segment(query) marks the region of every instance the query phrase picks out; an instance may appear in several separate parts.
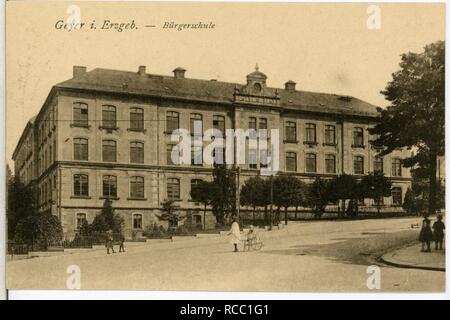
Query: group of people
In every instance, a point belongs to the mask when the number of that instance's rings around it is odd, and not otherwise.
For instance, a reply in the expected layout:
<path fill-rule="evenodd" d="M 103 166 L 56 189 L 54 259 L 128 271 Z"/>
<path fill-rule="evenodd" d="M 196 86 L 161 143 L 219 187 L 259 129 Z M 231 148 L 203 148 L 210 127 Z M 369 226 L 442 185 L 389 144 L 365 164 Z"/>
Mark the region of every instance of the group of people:
<path fill-rule="evenodd" d="M 431 220 L 425 217 L 422 223 L 422 227 L 419 236 L 419 241 L 422 242 L 422 252 L 431 252 L 431 241 L 435 241 L 435 250 L 443 250 L 443 245 L 445 225 L 442 221 L 442 216 L 440 213 L 437 217 L 437 222 L 436 220 L 431 228 Z"/>
<path fill-rule="evenodd" d="M 111 253 L 115 253 L 114 248 L 114 239 L 112 230 L 108 230 L 106 234 L 106 242 L 105 246 L 107 250 L 107 254 L 110 254 L 110 250 L 113 252 Z M 121 252 L 125 252 L 124 247 L 125 238 L 123 234 L 120 234 L 119 239 L 119 253 Z"/>
<path fill-rule="evenodd" d="M 251 226 L 244 239 L 241 238 L 240 225 L 239 227 L 238 221 L 236 217 L 234 217 L 232 221 L 231 228 L 229 234 L 227 234 L 231 236 L 230 242 L 234 245 L 234 252 L 238 252 L 238 244 L 240 244 L 242 240 L 246 240 L 244 242 L 244 250 L 245 252 L 245 248 L 251 245 L 251 242 L 256 240 L 257 236 L 253 228 L 253 226 Z"/>

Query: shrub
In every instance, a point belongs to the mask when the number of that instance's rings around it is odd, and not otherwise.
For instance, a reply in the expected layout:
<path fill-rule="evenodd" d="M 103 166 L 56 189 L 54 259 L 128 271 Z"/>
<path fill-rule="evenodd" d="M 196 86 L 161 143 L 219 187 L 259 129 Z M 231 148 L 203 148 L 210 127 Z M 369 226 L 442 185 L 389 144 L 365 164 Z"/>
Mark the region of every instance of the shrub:
<path fill-rule="evenodd" d="M 47 250 L 49 246 L 61 245 L 63 237 L 63 232 L 61 224 L 58 218 L 50 213 L 40 213 L 38 214 L 34 214 L 20 220 L 17 225 L 14 241 L 17 243 L 22 243 L 27 244 L 33 247 L 33 249 L 43 250 Z"/>

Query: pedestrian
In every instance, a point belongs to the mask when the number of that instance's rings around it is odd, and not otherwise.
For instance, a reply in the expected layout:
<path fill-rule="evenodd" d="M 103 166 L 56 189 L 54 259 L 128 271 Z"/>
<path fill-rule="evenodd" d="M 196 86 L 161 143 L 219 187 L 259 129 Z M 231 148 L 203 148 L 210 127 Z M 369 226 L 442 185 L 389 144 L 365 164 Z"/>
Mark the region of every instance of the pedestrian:
<path fill-rule="evenodd" d="M 123 234 L 121 232 L 119 240 L 119 252 L 125 252 L 124 248 L 124 244 L 125 238 Z"/>
<path fill-rule="evenodd" d="M 230 233 L 227 235 L 231 235 L 231 239 L 230 240 L 231 242 L 234 246 L 234 252 L 238 252 L 238 245 L 241 241 L 240 228 L 238 223 L 236 217 L 233 217 L 233 221 L 231 226 Z"/>
<path fill-rule="evenodd" d="M 110 254 L 110 248 L 112 251 L 112 253 L 115 253 L 113 246 L 113 235 L 112 230 L 108 230 L 106 234 L 106 242 L 107 254 Z"/>
<path fill-rule="evenodd" d="M 433 223 L 434 236 L 435 246 L 435 250 L 442 250 L 444 235 L 445 225 L 442 221 L 442 217 L 443 218 L 441 214 L 438 214 L 437 219 L 437 221 Z"/>
<path fill-rule="evenodd" d="M 426 216 L 422 222 L 422 227 L 419 235 L 419 239 L 422 243 L 422 252 L 431 252 L 430 244 L 432 240 L 433 236 L 433 234 L 431 228 L 431 222 Z M 427 248 L 425 251 L 425 244 Z"/>

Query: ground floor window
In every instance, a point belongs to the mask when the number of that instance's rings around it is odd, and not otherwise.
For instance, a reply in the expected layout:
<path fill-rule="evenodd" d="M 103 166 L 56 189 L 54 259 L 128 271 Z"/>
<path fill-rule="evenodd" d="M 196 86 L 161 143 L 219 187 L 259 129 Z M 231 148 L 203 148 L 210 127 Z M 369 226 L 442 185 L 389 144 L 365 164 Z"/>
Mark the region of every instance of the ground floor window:
<path fill-rule="evenodd" d="M 76 220 L 76 229 L 80 229 L 86 222 L 86 214 L 84 213 L 77 213 Z"/>
<path fill-rule="evenodd" d="M 133 214 L 133 229 L 142 229 L 142 214 Z"/>
<path fill-rule="evenodd" d="M 391 192 L 392 198 L 392 204 L 395 206 L 401 206 L 402 204 L 402 191 L 400 187 L 394 187 Z"/>

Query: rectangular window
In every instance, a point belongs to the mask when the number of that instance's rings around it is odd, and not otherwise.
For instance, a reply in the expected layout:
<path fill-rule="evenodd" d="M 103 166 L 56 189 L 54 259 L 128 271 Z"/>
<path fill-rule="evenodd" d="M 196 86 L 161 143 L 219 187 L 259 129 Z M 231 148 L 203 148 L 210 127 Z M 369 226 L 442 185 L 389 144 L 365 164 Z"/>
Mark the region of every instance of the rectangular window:
<path fill-rule="evenodd" d="M 172 156 L 172 150 L 177 147 L 176 146 L 175 144 L 168 144 L 166 148 L 166 157 L 167 165 L 176 165 L 179 163 L 178 154 L 176 151 L 173 159 Z"/>
<path fill-rule="evenodd" d="M 104 140 L 102 146 L 102 151 L 103 161 L 108 162 L 115 162 L 117 161 L 116 154 L 116 142 L 112 140 Z"/>
<path fill-rule="evenodd" d="M 167 133 L 171 133 L 175 130 L 179 129 L 179 116 L 178 112 L 170 111 L 168 111 L 166 115 L 166 129 Z"/>
<path fill-rule="evenodd" d="M 103 197 L 111 197 L 116 198 L 117 196 L 117 177 L 115 176 L 108 175 L 103 177 Z"/>
<path fill-rule="evenodd" d="M 252 169 L 257 169 L 257 149 L 251 148 L 249 150 L 249 168 Z"/>
<path fill-rule="evenodd" d="M 361 156 L 355 156 L 354 159 L 354 174 L 364 174 L 364 158 Z"/>
<path fill-rule="evenodd" d="M 295 172 L 297 171 L 297 156 L 295 152 L 287 152 L 286 155 L 286 171 L 290 171 Z"/>
<path fill-rule="evenodd" d="M 117 127 L 116 118 L 116 107 L 114 106 L 108 105 L 104 105 L 102 108 L 102 125 L 104 128 L 108 128 L 113 129 Z"/>
<path fill-rule="evenodd" d="M 256 117 L 249 117 L 249 129 L 252 129 L 256 131 L 257 129 L 257 122 Z"/>
<path fill-rule="evenodd" d="M 86 103 L 76 102 L 73 105 L 73 125 L 78 126 L 88 126 L 88 106 Z"/>
<path fill-rule="evenodd" d="M 222 135 L 222 137 L 225 133 L 225 120 L 224 116 L 216 115 L 214 115 L 213 118 L 213 128 L 218 130 L 221 131 Z"/>
<path fill-rule="evenodd" d="M 325 144 L 331 145 L 335 145 L 336 143 L 335 130 L 335 126 L 333 125 L 326 125 L 325 128 Z"/>
<path fill-rule="evenodd" d="M 76 228 L 79 229 L 86 223 L 86 214 L 84 213 L 77 213 Z"/>
<path fill-rule="evenodd" d="M 133 214 L 133 229 L 142 229 L 142 215 L 140 214 Z"/>
<path fill-rule="evenodd" d="M 395 206 L 401 206 L 402 204 L 402 191 L 400 187 L 394 187 L 391 192 L 392 198 L 392 204 Z"/>
<path fill-rule="evenodd" d="M 73 142 L 74 144 L 74 160 L 88 160 L 88 139 L 80 138 L 74 138 Z"/>
<path fill-rule="evenodd" d="M 203 151 L 202 146 L 192 146 L 191 149 L 191 164 L 194 165 L 202 165 L 202 153 Z"/>
<path fill-rule="evenodd" d="M 133 163 L 144 163 L 144 145 L 142 142 L 134 141 L 130 143 L 130 162 Z"/>
<path fill-rule="evenodd" d="M 364 145 L 364 141 L 363 128 L 357 127 L 358 128 L 354 128 L 353 135 L 353 146 L 356 147 L 363 147 Z"/>
<path fill-rule="evenodd" d="M 335 155 L 331 154 L 329 154 L 325 156 L 325 163 L 326 173 L 336 173 L 336 159 Z"/>
<path fill-rule="evenodd" d="M 305 142 L 310 143 L 316 143 L 316 125 L 312 123 L 307 123 L 305 127 Z"/>
<path fill-rule="evenodd" d="M 179 179 L 175 178 L 170 178 L 168 179 L 167 180 L 167 198 L 170 200 L 179 200 L 180 198 L 180 183 Z"/>
<path fill-rule="evenodd" d="M 285 125 L 285 140 L 289 142 L 296 142 L 297 138 L 296 128 L 296 124 L 295 122 L 288 121 Z"/>
<path fill-rule="evenodd" d="M 316 154 L 315 154 L 310 153 L 306 154 L 306 160 L 305 162 L 306 172 L 313 173 L 314 173 L 317 171 L 316 164 Z"/>
<path fill-rule="evenodd" d="M 383 172 L 383 158 L 381 157 L 375 157 L 374 162 L 374 173 L 377 173 L 382 174 Z"/>
<path fill-rule="evenodd" d="M 402 172 L 401 159 L 396 158 L 392 160 L 392 176 L 401 176 L 402 174 Z"/>
<path fill-rule="evenodd" d="M 81 174 L 77 174 L 73 176 L 74 188 L 74 195 L 77 196 L 89 196 L 89 184 L 88 175 Z"/>
<path fill-rule="evenodd" d="M 145 178 L 136 176 L 130 178 L 130 197 L 133 198 L 139 199 L 140 198 L 144 198 L 144 179 Z"/>
<path fill-rule="evenodd" d="M 190 134 L 193 135 L 198 136 L 202 136 L 203 134 L 203 126 L 202 115 L 200 114 L 194 113 L 190 115 Z M 196 132 L 196 127 L 197 129 L 198 132 Z"/>
<path fill-rule="evenodd" d="M 144 130 L 144 110 L 141 108 L 138 108 L 134 107 L 130 109 L 130 129 L 133 130 L 140 131 Z"/>

